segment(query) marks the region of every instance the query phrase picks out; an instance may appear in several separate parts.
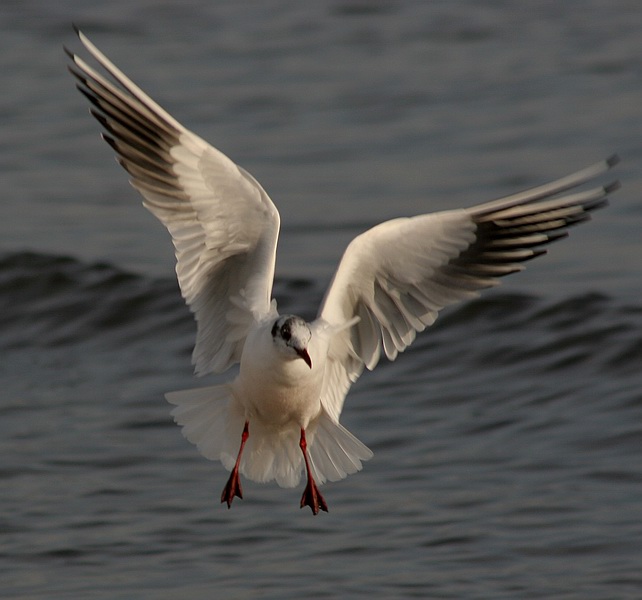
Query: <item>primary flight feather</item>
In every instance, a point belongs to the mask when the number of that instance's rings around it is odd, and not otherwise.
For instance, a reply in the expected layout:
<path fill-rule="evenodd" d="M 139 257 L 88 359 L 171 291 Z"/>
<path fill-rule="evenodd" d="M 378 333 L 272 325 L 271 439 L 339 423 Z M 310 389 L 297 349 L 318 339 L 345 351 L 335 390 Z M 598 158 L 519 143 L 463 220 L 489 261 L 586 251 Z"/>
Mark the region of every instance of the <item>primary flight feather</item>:
<path fill-rule="evenodd" d="M 82 32 L 77 31 L 80 41 L 106 73 L 101 74 L 77 55 L 68 51 L 79 90 L 92 102 L 91 112 L 104 128 L 103 138 L 112 146 L 147 208 L 165 225 L 172 237 L 177 260 L 176 271 L 180 289 L 198 324 L 193 360 L 197 374 L 220 373 L 239 362 L 239 373 L 230 383 L 167 394 L 168 401 L 176 405 L 172 413 L 184 434 L 208 458 L 221 461 L 231 473 L 220 499 L 230 507 L 234 497 L 242 497 L 240 474 L 259 482 L 274 480 L 283 487 L 295 487 L 305 469 L 306 485 L 300 502 L 315 514 L 328 507 L 317 486 L 358 471 L 373 453 L 338 422 L 346 394 L 365 368 L 374 369 L 383 352 L 390 361 L 412 343 L 418 333 L 434 322 L 440 310 L 497 284 L 500 277 L 524 269 L 524 262 L 545 252 L 543 246 L 566 235 L 567 227 L 588 220 L 590 212 L 605 205 L 607 196 L 618 183 L 563 194 L 603 174 L 618 161 L 615 156 L 552 183 L 473 207 L 391 220 L 378 225 L 355 238 L 346 249 L 313 323 L 296 316 L 279 314 L 271 296 L 280 223 L 278 211 L 261 185 L 244 169 L 175 120 L 120 71 Z"/>

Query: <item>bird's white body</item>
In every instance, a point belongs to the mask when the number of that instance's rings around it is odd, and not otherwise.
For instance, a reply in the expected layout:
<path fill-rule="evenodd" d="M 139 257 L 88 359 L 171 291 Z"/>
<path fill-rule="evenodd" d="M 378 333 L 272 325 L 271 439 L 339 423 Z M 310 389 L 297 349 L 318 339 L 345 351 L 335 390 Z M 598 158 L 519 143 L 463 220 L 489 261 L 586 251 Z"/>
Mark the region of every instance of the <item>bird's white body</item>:
<path fill-rule="evenodd" d="M 172 414 L 183 428 L 186 437 L 197 445 L 206 458 L 219 459 L 230 470 L 234 467 L 239 440 L 246 422 L 251 423 L 249 436 L 239 468 L 242 475 L 259 482 L 275 480 L 283 487 L 294 487 L 299 483 L 304 462 L 298 447 L 301 429 L 306 429 L 313 477 L 318 482 L 338 480 L 359 469 L 362 461 L 372 457 L 371 451 L 333 419 L 323 407 L 321 400 L 327 366 L 328 344 L 335 330 L 319 321 L 309 327 L 311 335 L 308 345 L 311 367 L 294 353 L 285 352 L 275 341 L 271 333 L 273 321 L 260 323 L 249 332 L 240 363 L 239 374 L 230 384 L 169 393 L 168 400 L 177 405 Z"/>
<path fill-rule="evenodd" d="M 322 409 L 320 401 L 327 350 L 327 343 L 319 336 L 315 336 L 308 347 L 312 364 L 311 368 L 297 356 L 288 357 L 276 347 L 270 333 L 272 322 L 259 325 L 250 331 L 241 357 L 239 374 L 232 386 L 235 398 L 242 406 L 248 416 L 261 421 L 265 426 L 280 430 L 294 424 L 297 428 L 307 428 L 309 423 L 317 418 Z"/>
<path fill-rule="evenodd" d="M 308 481 L 301 503 L 316 512 L 328 509 L 315 484 L 337 480 L 360 469 L 373 453 L 338 423 L 346 394 L 365 368 L 373 370 L 383 352 L 391 361 L 414 341 L 416 334 L 432 324 L 443 307 L 477 295 L 483 289 L 497 285 L 500 277 L 523 270 L 523 262 L 544 253 L 539 247 L 566 235 L 566 228 L 589 219 L 589 213 L 604 205 L 615 184 L 565 194 L 604 173 L 618 161 L 613 157 L 548 184 L 468 208 L 396 219 L 378 225 L 356 237 L 345 252 L 314 321 L 310 324 L 297 317 L 279 314 L 271 296 L 280 223 L 278 211 L 261 185 L 248 173 L 172 117 L 121 72 L 79 31 L 80 41 L 111 77 L 107 79 L 70 51 L 80 91 L 93 103 L 92 113 L 105 128 L 104 138 L 114 149 L 122 166 L 130 173 L 132 185 L 144 196 L 144 205 L 169 229 L 176 250 L 178 279 L 183 296 L 197 318 L 198 332 L 193 358 L 197 374 L 222 372 L 239 362 L 239 374 L 231 383 L 167 394 L 168 400 L 176 406 L 172 413 L 185 434 L 208 459 L 219 460 L 232 472 L 221 499 L 229 505 L 241 492 L 239 473 L 259 482 L 274 480 L 284 488 L 296 485 L 305 469 Z"/>

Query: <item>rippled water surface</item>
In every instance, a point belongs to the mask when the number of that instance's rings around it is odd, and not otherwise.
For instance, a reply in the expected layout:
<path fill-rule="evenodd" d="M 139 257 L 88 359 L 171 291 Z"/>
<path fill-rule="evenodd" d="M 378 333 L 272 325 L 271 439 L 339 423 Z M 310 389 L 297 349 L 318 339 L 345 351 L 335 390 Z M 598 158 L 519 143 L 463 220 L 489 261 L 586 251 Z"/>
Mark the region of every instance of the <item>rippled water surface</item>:
<path fill-rule="evenodd" d="M 345 1 L 188 2 L 34 2 L 0 7 L 1 160 L 5 217 L 0 224 L 0 335 L 2 386 L 0 409 L 0 573 L 2 597 L 28 599 L 274 598 L 635 599 L 642 597 L 642 325 L 640 241 L 641 210 L 642 7 L 635 1 L 550 3 Z M 275 294 L 282 309 L 312 317 L 344 246 L 355 234 L 385 218 L 471 204 L 543 182 L 617 152 L 624 158 L 616 173 L 622 184 L 610 206 L 501 288 L 448 311 L 397 362 L 382 364 L 354 385 L 341 420 L 376 453 L 361 473 L 323 487 L 331 512 L 314 517 L 298 508 L 300 491 L 246 482 L 245 499 L 228 510 L 217 501 L 227 474 L 220 465 L 203 460 L 172 423 L 163 392 L 195 385 L 189 362 L 195 327 L 173 280 L 171 245 L 114 164 L 66 70 L 62 44 L 78 49 L 70 22 L 75 21 L 124 69 L 176 116 L 257 175 L 279 207 L 284 218 Z"/>

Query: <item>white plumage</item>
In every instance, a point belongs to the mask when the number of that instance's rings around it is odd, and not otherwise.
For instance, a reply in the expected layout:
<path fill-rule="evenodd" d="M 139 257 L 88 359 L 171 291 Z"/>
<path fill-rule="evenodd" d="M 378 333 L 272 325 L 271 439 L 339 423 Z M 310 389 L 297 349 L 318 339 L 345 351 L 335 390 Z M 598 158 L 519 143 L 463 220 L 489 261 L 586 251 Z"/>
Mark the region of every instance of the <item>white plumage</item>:
<path fill-rule="evenodd" d="M 382 352 L 392 361 L 415 339 L 416 334 L 432 324 L 443 307 L 477 295 L 482 289 L 496 285 L 500 277 L 523 269 L 523 262 L 545 252 L 540 247 L 565 235 L 568 226 L 587 220 L 590 212 L 603 206 L 617 184 L 564 194 L 601 175 L 617 162 L 615 156 L 557 181 L 512 196 L 468 208 L 397 219 L 377 225 L 353 240 L 345 251 L 314 322 L 308 323 L 296 316 L 280 315 L 271 294 L 280 221 L 278 211 L 260 184 L 242 168 L 179 123 L 135 85 L 78 30 L 80 40 L 109 76 L 102 75 L 70 51 L 80 91 L 92 102 L 92 113 L 105 128 L 104 139 L 113 147 L 148 209 L 169 229 L 177 256 L 176 271 L 182 294 L 196 318 L 198 332 L 193 357 L 196 373 L 222 372 L 240 362 L 238 377 L 227 384 L 167 394 L 168 401 L 176 405 L 172 414 L 186 436 L 208 459 L 219 460 L 232 472 L 221 498 L 230 506 L 234 496 L 242 496 L 239 474 L 260 482 L 275 480 L 284 488 L 297 485 L 305 468 L 307 483 L 300 506 L 309 505 L 314 513 L 328 508 L 316 485 L 328 480 L 335 481 L 357 471 L 373 453 L 338 423 L 346 393 L 365 368 L 374 369 Z"/>

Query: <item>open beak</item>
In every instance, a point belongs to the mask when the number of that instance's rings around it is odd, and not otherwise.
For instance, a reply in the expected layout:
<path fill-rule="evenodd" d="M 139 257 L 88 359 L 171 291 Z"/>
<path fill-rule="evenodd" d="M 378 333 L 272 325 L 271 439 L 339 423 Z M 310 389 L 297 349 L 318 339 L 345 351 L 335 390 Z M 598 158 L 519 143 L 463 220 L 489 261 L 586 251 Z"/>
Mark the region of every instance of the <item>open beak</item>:
<path fill-rule="evenodd" d="M 309 367 L 311 370 L 312 366 L 312 362 L 308 352 L 307 349 L 303 348 L 304 349 L 296 349 L 297 354 L 302 358 Z"/>

